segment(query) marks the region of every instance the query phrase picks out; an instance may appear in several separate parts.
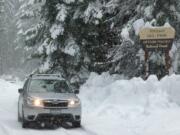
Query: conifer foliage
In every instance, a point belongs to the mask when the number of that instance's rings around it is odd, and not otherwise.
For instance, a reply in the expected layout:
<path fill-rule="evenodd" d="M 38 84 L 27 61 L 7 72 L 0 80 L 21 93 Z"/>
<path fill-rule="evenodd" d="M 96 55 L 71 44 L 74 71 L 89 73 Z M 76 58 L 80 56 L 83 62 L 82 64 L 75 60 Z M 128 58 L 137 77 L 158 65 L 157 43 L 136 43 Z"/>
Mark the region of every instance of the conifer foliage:
<path fill-rule="evenodd" d="M 32 49 L 31 57 L 40 58 L 42 62 L 40 67 L 37 72 L 60 73 L 66 78 L 72 81 L 77 81 L 79 82 L 87 78 L 90 72 L 96 72 L 100 73 L 108 71 L 111 73 L 116 73 L 123 74 L 129 77 L 140 76 L 143 74 L 143 66 L 138 54 L 141 49 L 141 46 L 138 39 L 138 27 L 141 27 L 135 24 L 136 20 L 141 20 L 141 25 L 147 25 L 162 26 L 168 21 L 175 29 L 179 30 L 180 10 L 178 6 L 180 2 L 175 0 L 172 1 L 168 0 L 164 1 L 164 0 L 109 0 L 31 0 L 29 1 L 23 0 L 26 6 L 22 6 L 19 15 L 20 15 L 25 7 L 30 10 L 25 12 L 25 17 L 34 18 L 27 22 L 32 25 L 24 25 L 31 27 L 26 27 L 21 36 L 26 44 L 26 46 Z M 21 16 L 20 20 L 22 21 L 25 19 Z M 177 37 L 180 36 L 178 32 Z"/>

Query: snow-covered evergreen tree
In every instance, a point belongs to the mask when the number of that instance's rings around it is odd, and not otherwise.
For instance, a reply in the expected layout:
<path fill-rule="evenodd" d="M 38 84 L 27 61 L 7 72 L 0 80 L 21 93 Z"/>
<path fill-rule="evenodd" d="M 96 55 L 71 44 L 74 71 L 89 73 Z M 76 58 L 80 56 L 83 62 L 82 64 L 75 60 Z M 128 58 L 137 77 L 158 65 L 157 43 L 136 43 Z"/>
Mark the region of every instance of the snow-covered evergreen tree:
<path fill-rule="evenodd" d="M 15 49 L 14 42 L 16 37 L 16 33 L 17 29 L 15 25 L 16 20 L 15 15 L 18 9 L 18 0 L 1 0 L 0 3 L 1 3 L 0 10 L 2 11 L 0 14 L 0 24 L 1 22 L 0 31 L 0 51 L 1 49 L 0 54 L 0 74 L 9 74 L 13 72 L 16 67 L 17 63 L 18 63 L 17 58 L 17 53 Z"/>
<path fill-rule="evenodd" d="M 177 32 L 176 35 L 177 35 L 175 41 L 177 41 L 179 36 L 179 10 L 180 12 L 178 5 L 179 1 L 172 0 L 174 1 L 166 0 L 168 1 L 160 0 L 153 0 L 145 1 L 147 0 L 139 1 L 134 1 L 130 0 L 123 3 L 124 2 L 122 2 L 118 4 L 120 8 L 119 9 L 117 5 L 118 13 L 119 16 L 116 16 L 114 20 L 120 20 L 116 22 L 120 25 L 115 28 L 120 29 L 121 33 L 121 37 L 119 36 L 121 40 L 121 42 L 118 46 L 114 46 L 115 50 L 114 48 L 113 54 L 110 55 L 112 59 L 112 72 L 118 72 L 123 73 L 129 76 L 132 76 L 132 70 L 134 74 L 133 76 L 142 74 L 143 72 L 143 66 L 138 61 L 137 55 L 141 47 L 141 46 L 138 40 L 138 34 L 140 29 L 145 25 L 159 26 L 163 26 L 165 23 L 169 23 L 171 25 L 175 28 Z M 131 49 L 135 51 L 129 51 L 126 48 L 128 45 L 130 43 L 125 41 L 129 40 L 132 44 Z M 164 68 L 166 67 L 163 65 L 161 65 L 162 73 L 160 74 L 165 75 L 167 71 Z M 156 69 L 152 69 L 151 73 L 157 73 L 158 69 L 154 68 Z M 157 61 L 153 64 L 156 64 L 155 67 L 159 67 L 157 63 L 159 62 Z M 175 55 L 171 55 L 171 59 L 174 60 Z M 124 50 L 128 51 L 123 55 Z M 126 20 L 127 21 L 122 21 L 122 20 Z M 175 46 L 178 44 L 174 44 Z"/>
<path fill-rule="evenodd" d="M 92 71 L 102 72 L 104 71 L 101 65 L 105 62 L 107 44 L 105 40 L 103 40 L 107 38 L 107 33 L 103 33 L 107 30 L 106 25 L 103 24 L 103 16 L 102 12 L 103 6 L 100 1 L 80 1 L 66 0 L 60 2 L 56 0 L 52 1 L 50 0 L 46 0 L 46 2 L 43 6 L 41 12 L 41 22 L 37 30 L 38 34 L 31 39 L 27 41 L 29 46 L 33 46 L 33 48 L 38 48 L 34 55 L 41 57 L 43 61 L 42 65 L 39 69 L 39 72 L 56 72 L 60 73 L 67 78 L 72 81 L 81 81 L 76 78 L 86 78 L 89 72 Z"/>
<path fill-rule="evenodd" d="M 101 73 L 109 70 L 112 73 L 119 73 L 131 77 L 144 75 L 143 66 L 143 61 L 140 60 L 139 56 L 144 54 L 139 54 L 140 50 L 142 50 L 139 42 L 138 35 L 140 28 L 146 25 L 162 26 L 168 21 L 177 31 L 176 41 L 180 35 L 179 30 L 179 10 L 179 1 L 147 0 L 90 0 L 65 0 L 59 1 L 60 0 L 33 1 L 35 0 L 28 1 L 24 0 L 18 15 L 22 18 L 18 23 L 19 33 L 28 48 L 30 47 L 33 52 L 32 56 L 41 58 L 42 64 L 38 71 L 38 72 L 61 73 L 62 75 L 70 80 L 80 80 L 87 77 L 89 72 L 96 72 Z M 42 4 L 37 4 L 37 2 L 42 2 Z M 23 21 L 27 19 L 27 22 Z"/>

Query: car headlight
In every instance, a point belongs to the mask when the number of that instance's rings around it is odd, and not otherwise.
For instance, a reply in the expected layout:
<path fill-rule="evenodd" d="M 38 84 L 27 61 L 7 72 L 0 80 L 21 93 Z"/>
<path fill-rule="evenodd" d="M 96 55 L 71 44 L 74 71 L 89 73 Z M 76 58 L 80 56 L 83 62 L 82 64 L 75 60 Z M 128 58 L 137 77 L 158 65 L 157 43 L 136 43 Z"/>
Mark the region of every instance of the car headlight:
<path fill-rule="evenodd" d="M 68 107 L 75 107 L 80 104 L 80 100 L 78 99 L 70 99 L 68 102 Z"/>
<path fill-rule="evenodd" d="M 43 101 L 41 99 L 37 98 L 28 97 L 27 102 L 28 105 L 38 107 L 43 107 Z"/>

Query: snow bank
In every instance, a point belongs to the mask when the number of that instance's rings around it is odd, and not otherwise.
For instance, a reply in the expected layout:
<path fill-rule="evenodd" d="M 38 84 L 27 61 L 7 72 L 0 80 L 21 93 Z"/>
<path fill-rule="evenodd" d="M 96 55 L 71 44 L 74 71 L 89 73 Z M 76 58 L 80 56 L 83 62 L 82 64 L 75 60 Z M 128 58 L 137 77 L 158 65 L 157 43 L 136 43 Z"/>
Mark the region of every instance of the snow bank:
<path fill-rule="evenodd" d="M 18 88 L 20 88 L 20 83 L 12 83 L 8 81 L 6 81 L 2 79 L 0 79 L 0 94 L 1 92 L 0 101 L 0 115 L 1 113 L 0 118 L 2 122 L 2 118 L 4 119 L 6 117 L 10 117 L 9 115 L 10 113 L 14 113 L 15 112 L 16 114 L 16 109 L 13 108 L 17 106 L 18 94 Z M 5 110 L 11 110 L 9 111 L 5 112 L 7 111 Z M 1 130 L 0 133 L 1 135 Z"/>
<path fill-rule="evenodd" d="M 144 27 L 145 23 L 143 19 L 139 19 L 137 20 L 133 23 L 133 27 L 135 31 L 135 34 L 138 35 L 139 35 L 140 30 Z"/>
<path fill-rule="evenodd" d="M 34 134 L 43 135 L 58 135 L 56 134 L 66 135 L 70 134 L 77 135 L 114 135 L 118 134 L 127 135 L 180 135 L 180 131 L 179 127 L 180 123 L 180 108 L 176 105 L 180 103 L 180 90 L 179 92 L 180 84 L 180 76 L 174 75 L 166 77 L 159 81 L 156 76 L 150 76 L 146 82 L 140 78 L 134 78 L 130 80 L 125 80 L 122 76 L 114 75 L 112 76 L 107 73 L 103 73 L 102 75 L 98 75 L 94 73 L 92 73 L 86 83 L 81 87 L 81 91 L 80 98 L 82 99 L 83 109 L 82 128 L 78 129 L 67 130 L 62 128 L 55 130 L 39 130 L 29 129 L 28 131 L 21 128 L 21 124 L 17 122 L 17 116 L 18 88 L 22 88 L 22 84 L 18 83 L 11 83 L 11 81 L 6 81 L 0 78 L 0 128 L 0 134 L 5 135 L 30 135 Z M 10 78 L 8 77 L 1 77 L 4 78 Z"/>
<path fill-rule="evenodd" d="M 156 76 L 150 76 L 146 82 L 140 78 L 134 78 L 130 80 L 121 80 L 113 77 L 106 73 L 99 75 L 92 73 L 86 83 L 81 88 L 81 92 L 80 96 L 82 100 L 83 104 L 84 113 L 90 114 L 96 116 L 104 117 L 111 116 L 122 116 L 126 115 L 130 116 L 145 115 L 150 113 L 155 110 L 160 110 L 170 108 L 176 106 L 176 103 L 180 102 L 180 90 L 179 92 L 180 84 L 180 76 L 173 75 L 169 77 L 166 77 L 159 82 Z"/>

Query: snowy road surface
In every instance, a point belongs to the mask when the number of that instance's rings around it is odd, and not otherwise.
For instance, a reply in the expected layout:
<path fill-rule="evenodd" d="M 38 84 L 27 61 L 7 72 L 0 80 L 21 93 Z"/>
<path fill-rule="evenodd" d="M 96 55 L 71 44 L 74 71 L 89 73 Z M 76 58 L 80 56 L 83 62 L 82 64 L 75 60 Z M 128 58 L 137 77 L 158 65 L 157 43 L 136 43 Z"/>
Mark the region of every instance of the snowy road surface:
<path fill-rule="evenodd" d="M 25 129 L 21 129 L 21 124 L 17 122 L 17 106 L 18 94 L 17 89 L 22 86 L 18 83 L 14 84 L 7 82 L 2 79 L 0 81 L 0 135 L 60 135 L 180 135 L 180 107 L 176 104 L 180 103 L 180 76 L 173 76 L 164 78 L 160 83 L 154 76 L 150 77 L 146 82 L 138 78 L 135 78 L 129 81 L 125 80 L 121 80 L 117 77 L 113 77 L 106 74 L 99 76 L 95 74 L 91 74 L 90 78 L 85 85 L 81 87 L 81 94 L 79 95 L 82 100 L 83 106 L 83 118 L 82 123 L 83 127 L 78 129 L 67 129 L 61 128 L 54 130 L 47 130 Z"/>

